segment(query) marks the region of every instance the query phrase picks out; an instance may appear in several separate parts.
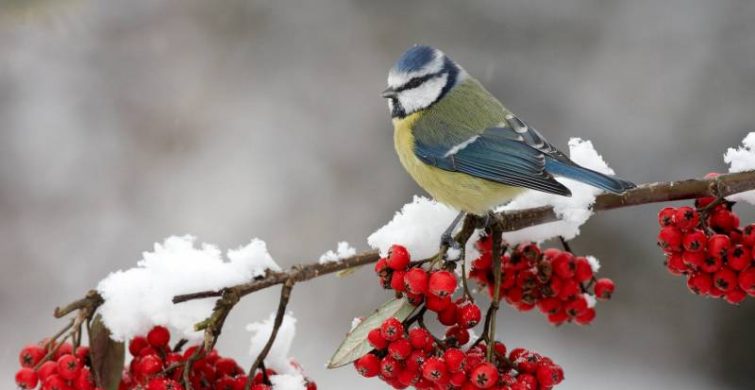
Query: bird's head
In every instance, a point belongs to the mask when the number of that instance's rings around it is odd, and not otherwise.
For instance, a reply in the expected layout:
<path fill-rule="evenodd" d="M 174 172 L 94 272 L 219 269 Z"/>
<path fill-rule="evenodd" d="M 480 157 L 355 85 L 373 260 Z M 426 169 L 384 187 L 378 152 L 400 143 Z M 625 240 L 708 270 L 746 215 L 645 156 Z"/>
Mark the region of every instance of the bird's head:
<path fill-rule="evenodd" d="M 464 70 L 438 49 L 422 45 L 415 45 L 404 52 L 390 70 L 388 77 L 388 87 L 381 95 L 388 100 L 392 118 L 402 118 L 410 114 L 427 108 L 444 97 L 465 75 Z"/>

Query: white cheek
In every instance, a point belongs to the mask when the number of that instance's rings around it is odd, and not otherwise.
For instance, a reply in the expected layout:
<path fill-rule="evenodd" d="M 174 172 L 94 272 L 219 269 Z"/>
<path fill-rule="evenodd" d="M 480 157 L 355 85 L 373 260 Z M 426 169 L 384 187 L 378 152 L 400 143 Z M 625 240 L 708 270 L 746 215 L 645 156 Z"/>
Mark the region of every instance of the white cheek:
<path fill-rule="evenodd" d="M 441 93 L 446 83 L 448 77 L 447 73 L 427 81 L 418 87 L 400 92 L 398 98 L 406 114 L 408 114 L 427 107 L 434 103 Z"/>
<path fill-rule="evenodd" d="M 389 111 L 390 112 L 392 113 L 394 108 L 393 103 L 393 99 L 387 99 Z"/>

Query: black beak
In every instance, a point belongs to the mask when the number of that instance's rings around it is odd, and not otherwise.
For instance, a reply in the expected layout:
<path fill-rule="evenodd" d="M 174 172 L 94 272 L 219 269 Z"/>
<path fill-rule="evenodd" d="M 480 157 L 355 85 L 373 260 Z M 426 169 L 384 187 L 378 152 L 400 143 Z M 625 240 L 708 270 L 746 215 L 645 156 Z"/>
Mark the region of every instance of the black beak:
<path fill-rule="evenodd" d="M 381 94 L 381 96 L 384 98 L 393 98 L 397 96 L 397 92 L 391 87 L 387 87 Z"/>

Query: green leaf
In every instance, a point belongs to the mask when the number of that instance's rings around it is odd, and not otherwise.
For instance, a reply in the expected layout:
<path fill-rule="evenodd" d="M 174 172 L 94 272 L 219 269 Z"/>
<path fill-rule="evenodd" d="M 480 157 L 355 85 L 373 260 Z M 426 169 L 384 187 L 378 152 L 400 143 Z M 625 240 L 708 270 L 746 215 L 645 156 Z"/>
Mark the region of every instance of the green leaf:
<path fill-rule="evenodd" d="M 345 339 L 328 362 L 328 368 L 337 368 L 353 362 L 373 349 L 367 339 L 368 333 L 373 329 L 378 328 L 387 318 L 394 317 L 403 322 L 416 308 L 404 298 L 389 301 L 382 305 L 372 314 L 360 322 L 352 331 L 348 333 Z"/>
<path fill-rule="evenodd" d="M 89 331 L 89 342 L 93 374 L 98 386 L 106 390 L 117 390 L 124 367 L 125 351 L 125 346 L 123 342 L 117 342 L 111 339 L 109 330 L 103 323 L 100 315 L 97 315 L 92 321 Z"/>

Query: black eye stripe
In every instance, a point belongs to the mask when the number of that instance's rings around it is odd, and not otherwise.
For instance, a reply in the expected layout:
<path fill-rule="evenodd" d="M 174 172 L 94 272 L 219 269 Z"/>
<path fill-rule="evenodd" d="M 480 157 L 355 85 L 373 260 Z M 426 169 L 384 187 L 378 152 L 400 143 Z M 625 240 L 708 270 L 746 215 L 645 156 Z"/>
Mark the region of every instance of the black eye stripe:
<path fill-rule="evenodd" d="M 443 74 L 443 70 L 439 72 L 433 73 L 423 76 L 419 77 L 415 77 L 411 79 L 407 82 L 394 90 L 397 92 L 400 92 L 408 89 L 412 89 L 417 87 L 427 81 L 431 79 L 439 76 Z"/>

